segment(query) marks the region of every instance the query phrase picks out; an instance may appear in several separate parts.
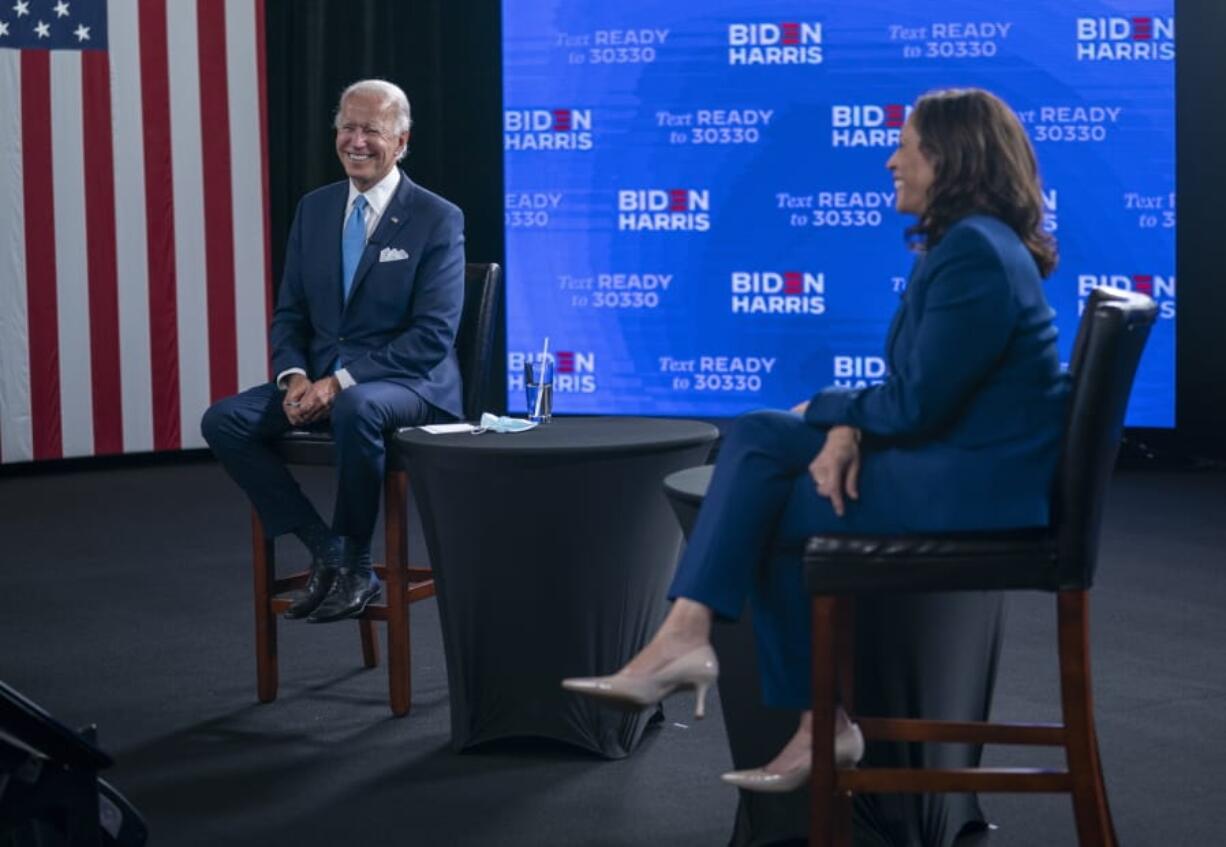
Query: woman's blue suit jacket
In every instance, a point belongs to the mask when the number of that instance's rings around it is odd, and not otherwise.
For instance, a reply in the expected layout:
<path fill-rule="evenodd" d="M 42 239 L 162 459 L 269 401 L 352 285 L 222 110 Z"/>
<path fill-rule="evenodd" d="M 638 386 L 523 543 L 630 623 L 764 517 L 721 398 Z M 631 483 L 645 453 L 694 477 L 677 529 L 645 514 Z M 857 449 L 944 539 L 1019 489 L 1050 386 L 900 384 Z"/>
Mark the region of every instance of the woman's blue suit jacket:
<path fill-rule="evenodd" d="M 886 340 L 889 377 L 881 384 L 858 389 L 828 388 L 813 396 L 804 418 L 815 426 L 851 425 L 863 431 L 866 462 L 871 453 L 876 496 L 890 497 L 896 518 L 910 531 L 968 530 L 1047 525 L 1050 487 L 1064 421 L 1067 380 L 1060 367 L 1052 309 L 1047 304 L 1035 262 L 1016 234 L 999 219 L 975 214 L 957 222 L 932 249 L 917 260 Z"/>

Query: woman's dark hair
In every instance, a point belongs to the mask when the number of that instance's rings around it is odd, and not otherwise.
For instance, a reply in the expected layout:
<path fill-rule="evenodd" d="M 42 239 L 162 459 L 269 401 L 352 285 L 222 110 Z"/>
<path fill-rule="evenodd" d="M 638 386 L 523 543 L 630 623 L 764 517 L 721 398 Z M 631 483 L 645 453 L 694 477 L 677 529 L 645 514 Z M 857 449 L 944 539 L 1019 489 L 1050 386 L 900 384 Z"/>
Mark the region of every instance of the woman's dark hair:
<path fill-rule="evenodd" d="M 1036 158 L 1027 135 L 1015 113 L 995 95 L 981 89 L 951 89 L 926 93 L 917 102 L 910 118 L 920 138 L 920 150 L 932 165 L 935 177 L 928 191 L 926 208 L 915 225 L 906 230 L 908 238 L 918 238 L 924 250 L 935 246 L 958 219 L 978 212 L 999 218 L 1015 231 L 1035 260 L 1041 276 L 1048 277 L 1057 263 L 1056 241 L 1043 229 L 1043 208 Z"/>

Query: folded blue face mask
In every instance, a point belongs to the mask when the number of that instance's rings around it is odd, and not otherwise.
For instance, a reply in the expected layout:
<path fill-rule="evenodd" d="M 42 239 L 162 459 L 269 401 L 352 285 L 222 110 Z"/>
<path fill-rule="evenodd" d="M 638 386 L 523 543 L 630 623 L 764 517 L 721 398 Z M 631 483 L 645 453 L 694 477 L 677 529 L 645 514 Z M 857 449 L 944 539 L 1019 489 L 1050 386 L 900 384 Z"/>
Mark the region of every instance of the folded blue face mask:
<path fill-rule="evenodd" d="M 473 434 L 481 434 L 485 432 L 506 433 L 512 433 L 526 431 L 536 427 L 538 423 L 520 418 L 513 418 L 505 416 L 498 416 L 488 413 L 483 413 L 477 429 L 473 430 Z"/>

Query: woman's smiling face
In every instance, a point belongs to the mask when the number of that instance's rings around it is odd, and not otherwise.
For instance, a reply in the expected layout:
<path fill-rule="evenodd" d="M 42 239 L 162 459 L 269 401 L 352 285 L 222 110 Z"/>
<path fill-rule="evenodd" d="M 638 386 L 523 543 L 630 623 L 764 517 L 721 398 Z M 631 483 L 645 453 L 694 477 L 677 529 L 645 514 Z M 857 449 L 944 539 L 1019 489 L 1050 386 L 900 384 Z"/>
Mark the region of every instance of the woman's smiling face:
<path fill-rule="evenodd" d="M 920 137 L 914 126 L 912 119 L 908 119 L 901 132 L 899 146 L 885 163 L 893 176 L 897 211 L 921 216 L 927 206 L 928 192 L 935 179 L 935 173 L 932 164 L 920 148 Z"/>

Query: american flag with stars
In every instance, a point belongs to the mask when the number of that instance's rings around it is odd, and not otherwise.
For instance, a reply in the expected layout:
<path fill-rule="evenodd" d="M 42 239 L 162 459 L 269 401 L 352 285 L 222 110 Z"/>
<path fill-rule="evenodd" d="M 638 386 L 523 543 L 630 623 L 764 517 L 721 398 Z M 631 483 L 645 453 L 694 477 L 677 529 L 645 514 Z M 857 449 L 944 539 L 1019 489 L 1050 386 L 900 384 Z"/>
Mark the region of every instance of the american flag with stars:
<path fill-rule="evenodd" d="M 266 327 L 270 295 L 263 0 L 0 0 L 0 463 L 203 447 L 197 423 L 211 401 L 268 379 Z"/>

